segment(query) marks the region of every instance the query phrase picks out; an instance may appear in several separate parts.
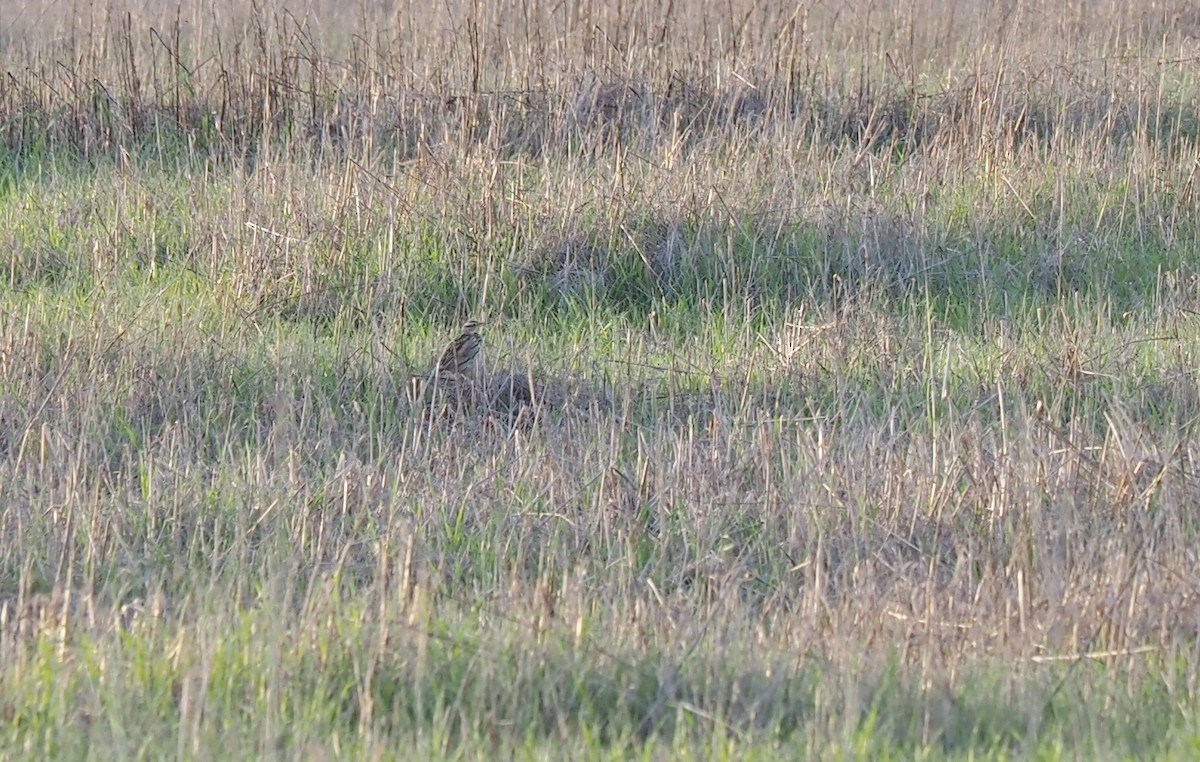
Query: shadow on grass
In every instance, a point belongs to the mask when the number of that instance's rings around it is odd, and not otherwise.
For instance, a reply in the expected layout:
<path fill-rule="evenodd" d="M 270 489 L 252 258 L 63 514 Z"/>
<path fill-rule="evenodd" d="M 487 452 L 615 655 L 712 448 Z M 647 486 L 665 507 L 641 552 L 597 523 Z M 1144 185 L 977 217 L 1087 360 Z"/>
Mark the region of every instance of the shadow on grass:
<path fill-rule="evenodd" d="M 733 209 L 728 216 L 652 209 L 615 220 L 579 217 L 545 233 L 532 220 L 516 220 L 513 232 L 482 240 L 441 220 L 412 221 L 403 236 L 392 225 L 349 240 L 333 225 L 293 245 L 304 251 L 302 278 L 293 257 L 273 238 L 247 240 L 244 246 L 265 251 L 242 255 L 235 273 L 224 260 L 205 262 L 217 239 L 211 222 L 193 223 L 195 198 L 172 181 L 174 170 L 147 163 L 142 180 L 156 199 L 115 230 L 104 220 L 104 200 L 84 182 L 89 172 L 115 172 L 113 160 L 83 161 L 75 168 L 69 154 L 49 156 L 67 187 L 78 174 L 82 197 L 58 193 L 23 211 L 9 229 L 10 260 L 5 288 L 84 291 L 128 279 L 160 278 L 172 268 L 216 273 L 237 283 L 237 307 L 245 317 L 303 324 L 325 334 L 406 320 L 456 326 L 482 312 L 539 321 L 579 311 L 622 318 L 635 326 L 671 315 L 683 334 L 713 315 L 786 316 L 802 302 L 828 304 L 834 311 L 867 297 L 897 312 L 925 309 L 952 328 L 969 330 L 988 316 L 1060 304 L 1065 297 L 1109 303 L 1114 314 L 1143 312 L 1158 296 L 1163 275 L 1187 270 L 1187 253 L 1200 241 L 1200 230 L 1172 199 L 1148 200 L 1142 214 L 1163 219 L 1159 228 L 1097 231 L 1093 210 L 1110 204 L 1121 189 L 1098 183 L 1064 199 L 1050 184 L 1016 207 L 996 210 L 977 203 L 984 189 L 932 189 L 918 211 L 900 194 L 881 202 L 859 193 L 848 199 L 813 198 L 809 207 L 787 210 Z M 205 199 L 217 209 L 229 199 Z M 515 262 L 505 252 L 524 252 Z"/>
<path fill-rule="evenodd" d="M 1124 693 L 1124 678 L 1096 665 L 1048 667 L 1015 675 L 999 669 L 959 677 L 954 684 L 931 687 L 893 667 L 839 667 L 813 660 L 765 666 L 701 648 L 687 658 L 656 653 L 616 656 L 603 651 L 574 650 L 544 642 L 491 650 L 459 631 L 430 637 L 422 647 L 420 663 L 397 651 L 377 662 L 368 699 L 355 693 L 345 696 L 334 726 L 351 730 L 364 721 L 403 737 L 417 728 L 438 728 L 465 748 L 481 743 L 503 747 L 586 738 L 599 747 L 631 753 L 647 745 L 704 744 L 716 735 L 750 747 L 761 743 L 777 749 L 810 750 L 813 741 L 889 754 L 943 753 L 955 755 L 984 749 L 1004 756 L 1064 745 L 1069 748 L 1097 747 L 1141 756 L 1161 751 L 1177 729 L 1166 693 L 1141 690 L 1134 699 Z M 326 678 L 344 674 L 349 685 L 354 671 L 349 661 L 327 665 Z M 1099 727 L 1092 720 L 1104 703 L 1104 716 L 1125 718 Z M 374 707 L 372 717 L 361 714 L 364 706 Z"/>

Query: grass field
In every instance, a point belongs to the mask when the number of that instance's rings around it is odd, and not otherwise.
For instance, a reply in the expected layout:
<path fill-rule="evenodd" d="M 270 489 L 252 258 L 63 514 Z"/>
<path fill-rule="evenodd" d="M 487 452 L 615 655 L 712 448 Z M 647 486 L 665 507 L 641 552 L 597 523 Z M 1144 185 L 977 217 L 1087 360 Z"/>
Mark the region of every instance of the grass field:
<path fill-rule="evenodd" d="M 676 0 L 389 3 L 76 3 L 30 0 L 0 6 L 0 750 L 2 758 L 589 759 L 1186 759 L 1200 756 L 1200 197 L 1200 15 L 1191 2 L 776 2 Z M 412 388 L 466 319 L 487 318 L 484 380 L 522 373 L 535 392 L 518 416 L 484 396 L 444 412 Z"/>

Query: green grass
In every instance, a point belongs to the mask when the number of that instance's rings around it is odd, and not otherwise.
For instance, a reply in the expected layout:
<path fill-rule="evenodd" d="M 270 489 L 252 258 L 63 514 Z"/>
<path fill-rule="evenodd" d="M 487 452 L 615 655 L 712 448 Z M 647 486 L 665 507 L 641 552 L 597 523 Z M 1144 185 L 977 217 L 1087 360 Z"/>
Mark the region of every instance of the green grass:
<path fill-rule="evenodd" d="M 114 5 L 80 14 L 0 17 L 0 375 L 0 755 L 6 758 L 757 759 L 1189 759 L 1198 753 L 1196 429 L 1200 408 L 1194 81 L 1190 6 L 1048 5 L 962 9 L 931 0 L 908 8 L 658 5 L 524 6 L 520 15 L 469 4 L 394 12 L 183 7 L 166 15 Z M 536 421 L 477 402 L 451 419 L 435 419 L 409 391 L 466 318 L 486 317 L 486 374 L 527 373 L 538 394 Z"/>

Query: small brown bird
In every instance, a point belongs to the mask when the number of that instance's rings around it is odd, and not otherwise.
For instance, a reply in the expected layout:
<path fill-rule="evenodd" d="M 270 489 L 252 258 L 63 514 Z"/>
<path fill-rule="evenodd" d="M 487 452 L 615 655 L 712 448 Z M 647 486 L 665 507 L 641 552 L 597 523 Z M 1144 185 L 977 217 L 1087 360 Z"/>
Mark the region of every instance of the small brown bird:
<path fill-rule="evenodd" d="M 464 325 L 463 332 L 447 348 L 441 356 L 436 367 L 436 374 L 449 374 L 472 375 L 477 365 L 483 346 L 483 339 L 478 330 L 485 324 L 481 321 L 470 320 Z"/>

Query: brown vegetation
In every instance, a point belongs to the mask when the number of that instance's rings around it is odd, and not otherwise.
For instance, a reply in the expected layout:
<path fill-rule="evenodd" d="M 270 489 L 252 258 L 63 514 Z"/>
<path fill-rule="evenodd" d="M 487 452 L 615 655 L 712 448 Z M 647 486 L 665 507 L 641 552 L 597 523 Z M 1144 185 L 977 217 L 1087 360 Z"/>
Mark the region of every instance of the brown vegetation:
<path fill-rule="evenodd" d="M 1197 159 L 1200 125 L 1194 73 L 1200 17 L 1190 3 L 678 3 L 252 4 L 0 5 L 0 640 L 0 713 L 4 748 L 136 756 L 128 738 L 143 738 L 150 755 L 206 756 L 234 742 L 248 754 L 377 754 L 400 747 L 443 757 L 489 744 L 566 752 L 649 743 L 665 753 L 819 755 L 1115 748 L 1128 756 L 1170 754 L 1194 734 L 1200 592 L 1196 420 L 1200 420 Z M 474 314 L 503 315 L 480 376 L 425 373 L 455 327 Z M 144 627 L 117 626 L 144 601 L 156 601 Z"/>

